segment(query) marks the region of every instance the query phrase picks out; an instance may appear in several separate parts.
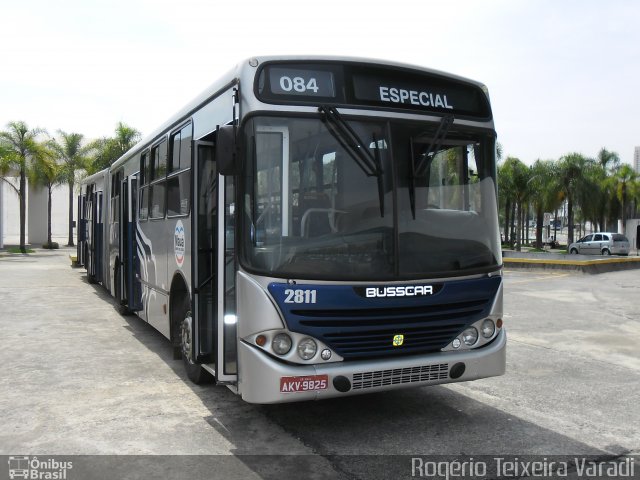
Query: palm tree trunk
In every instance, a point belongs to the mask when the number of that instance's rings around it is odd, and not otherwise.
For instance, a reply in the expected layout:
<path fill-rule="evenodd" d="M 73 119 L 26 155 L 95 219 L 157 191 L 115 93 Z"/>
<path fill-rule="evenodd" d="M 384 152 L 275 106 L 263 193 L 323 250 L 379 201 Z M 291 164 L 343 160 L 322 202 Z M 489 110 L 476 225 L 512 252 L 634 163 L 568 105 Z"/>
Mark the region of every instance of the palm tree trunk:
<path fill-rule="evenodd" d="M 511 248 L 512 246 L 513 248 L 516 235 L 515 225 L 516 221 L 516 211 L 517 201 L 514 201 L 512 205 L 511 211 L 510 242 Z"/>
<path fill-rule="evenodd" d="M 536 248 L 542 249 L 542 231 L 544 220 L 544 213 L 542 208 L 538 207 L 536 214 Z"/>
<path fill-rule="evenodd" d="M 567 210 L 568 232 L 568 245 L 574 242 L 573 219 L 573 201 L 570 195 L 567 202 Z"/>
<path fill-rule="evenodd" d="M 626 185 L 623 185 L 622 200 L 622 210 L 621 221 L 622 219 L 621 232 L 618 232 L 624 235 L 625 234 L 626 224 L 626 192 Z"/>
<path fill-rule="evenodd" d="M 505 214 L 504 235 L 504 242 L 508 244 L 510 238 L 509 234 L 510 218 L 511 203 L 509 199 L 506 200 L 505 209 Z"/>
<path fill-rule="evenodd" d="M 516 238 L 516 251 L 521 251 L 522 231 L 522 219 L 523 215 L 522 208 L 522 202 L 517 202 L 517 215 Z"/>
<path fill-rule="evenodd" d="M 48 186 L 48 212 L 47 235 L 47 243 L 50 249 L 52 247 L 52 233 L 51 235 L 52 229 L 52 186 L 50 183 Z"/>
<path fill-rule="evenodd" d="M 67 246 L 74 246 L 73 233 L 73 199 L 74 201 L 73 194 L 74 182 L 70 180 L 69 185 L 69 202 L 68 225 L 68 241 Z"/>
<path fill-rule="evenodd" d="M 20 172 L 19 198 L 20 204 L 20 250 L 22 253 L 26 253 L 26 178 L 25 167 L 21 165 Z"/>

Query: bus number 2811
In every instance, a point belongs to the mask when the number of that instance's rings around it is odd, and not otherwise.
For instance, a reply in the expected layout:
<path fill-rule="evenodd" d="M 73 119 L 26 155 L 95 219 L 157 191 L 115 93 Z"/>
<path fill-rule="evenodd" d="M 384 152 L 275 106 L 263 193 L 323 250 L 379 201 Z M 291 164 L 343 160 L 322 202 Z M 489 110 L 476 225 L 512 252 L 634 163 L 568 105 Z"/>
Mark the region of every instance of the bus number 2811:
<path fill-rule="evenodd" d="M 306 304 L 315 304 L 317 300 L 317 290 L 287 289 L 284 292 L 286 296 L 285 303 Z"/>

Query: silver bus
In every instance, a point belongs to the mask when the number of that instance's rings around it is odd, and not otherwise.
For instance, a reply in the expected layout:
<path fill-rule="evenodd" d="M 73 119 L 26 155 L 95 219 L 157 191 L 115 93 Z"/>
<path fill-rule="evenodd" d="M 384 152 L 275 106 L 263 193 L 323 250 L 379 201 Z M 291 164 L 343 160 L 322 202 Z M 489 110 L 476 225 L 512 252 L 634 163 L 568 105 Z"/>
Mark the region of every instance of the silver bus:
<path fill-rule="evenodd" d="M 195 383 L 210 382 L 226 385 L 249 403 L 274 403 L 318 399 L 400 388 L 473 380 L 505 373 L 506 334 L 502 324 L 502 263 L 497 215 L 495 132 L 487 89 L 480 83 L 441 72 L 395 63 L 350 58 L 262 57 L 245 60 L 104 171 L 84 180 L 80 197 L 79 261 L 87 267 L 90 280 L 100 283 L 116 298 L 123 311 L 137 315 L 171 340 L 175 357 L 183 360 L 188 377 Z"/>

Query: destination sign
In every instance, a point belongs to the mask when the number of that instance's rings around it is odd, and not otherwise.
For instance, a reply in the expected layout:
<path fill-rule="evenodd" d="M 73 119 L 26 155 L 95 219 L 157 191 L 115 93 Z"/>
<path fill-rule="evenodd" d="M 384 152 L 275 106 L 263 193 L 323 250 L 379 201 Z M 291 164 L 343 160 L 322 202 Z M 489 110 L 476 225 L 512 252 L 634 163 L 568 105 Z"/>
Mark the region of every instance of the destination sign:
<path fill-rule="evenodd" d="M 319 70 L 309 70 L 297 68 L 275 67 L 269 68 L 269 89 L 271 93 L 278 95 L 311 96 L 312 97 L 327 97 L 331 98 L 335 97 L 335 91 L 334 78 L 332 72 Z"/>
<path fill-rule="evenodd" d="M 464 115 L 489 116 L 488 105 L 483 93 L 478 87 L 457 84 L 453 82 L 448 83 L 441 80 L 427 77 L 421 78 L 417 76 L 413 78 L 406 79 L 399 75 L 394 77 L 389 76 L 353 75 L 353 86 L 354 96 L 357 103 L 363 102 L 388 107 L 427 111 L 437 111 Z"/>
<path fill-rule="evenodd" d="M 457 78 L 449 78 L 444 74 L 364 63 L 302 62 L 276 62 L 263 65 L 256 83 L 256 95 L 265 102 L 304 105 L 350 105 L 377 108 L 431 112 L 486 119 L 492 118 L 487 96 L 477 84 Z"/>

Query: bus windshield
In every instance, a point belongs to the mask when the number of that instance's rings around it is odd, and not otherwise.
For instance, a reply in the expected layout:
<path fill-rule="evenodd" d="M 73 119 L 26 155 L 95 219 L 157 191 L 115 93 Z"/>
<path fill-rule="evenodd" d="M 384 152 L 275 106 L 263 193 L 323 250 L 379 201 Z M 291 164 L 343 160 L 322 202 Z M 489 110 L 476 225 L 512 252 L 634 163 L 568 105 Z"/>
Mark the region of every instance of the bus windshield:
<path fill-rule="evenodd" d="M 386 120 L 338 119 L 345 124 L 341 127 L 320 116 L 313 118 L 264 116 L 251 118 L 244 127 L 247 156 L 244 183 L 242 261 L 247 269 L 265 275 L 283 278 L 308 278 L 334 280 L 393 280 L 458 276 L 497 270 L 501 263 L 497 221 L 495 174 L 495 138 L 493 132 L 464 129 L 440 123 L 411 122 L 394 119 Z"/>

